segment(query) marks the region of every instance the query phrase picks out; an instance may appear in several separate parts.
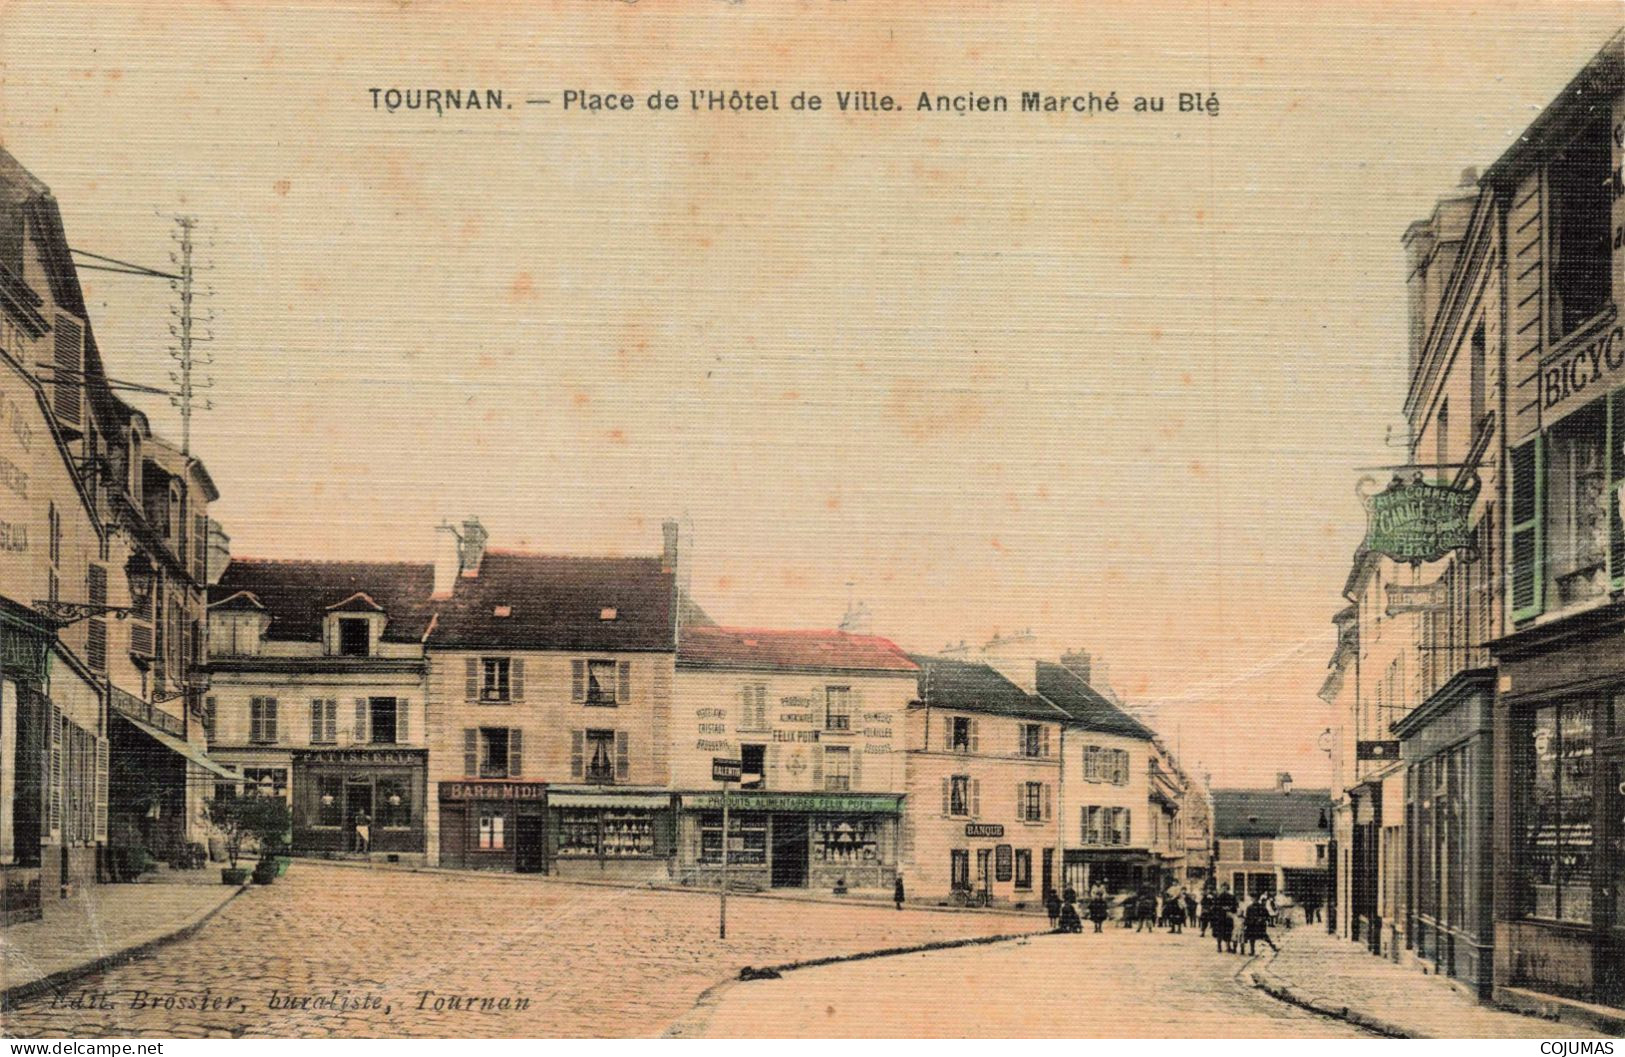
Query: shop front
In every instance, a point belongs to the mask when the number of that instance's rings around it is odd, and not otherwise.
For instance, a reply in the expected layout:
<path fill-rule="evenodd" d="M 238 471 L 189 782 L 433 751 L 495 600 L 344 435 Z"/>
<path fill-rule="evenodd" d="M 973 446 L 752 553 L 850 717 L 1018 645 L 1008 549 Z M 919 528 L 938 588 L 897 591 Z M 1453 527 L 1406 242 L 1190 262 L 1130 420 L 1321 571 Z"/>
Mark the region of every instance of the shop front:
<path fill-rule="evenodd" d="M 897 838 L 902 796 L 893 794 L 782 793 L 742 792 L 730 795 L 728 857 L 731 883 L 764 888 L 891 889 L 897 875 Z M 677 840 L 679 878 L 685 883 L 712 886 L 720 884 L 723 852 L 722 796 L 718 792 L 681 795 Z"/>
<path fill-rule="evenodd" d="M 1492 710 L 1495 670 L 1486 668 L 1460 672 L 1421 706 L 1393 725 L 1407 770 L 1405 798 L 1409 838 L 1408 870 L 1409 922 L 1406 930 L 1416 955 L 1436 973 L 1456 979 L 1482 998 L 1490 996 L 1493 976 L 1493 872 L 1492 825 L 1493 795 Z"/>
<path fill-rule="evenodd" d="M 663 790 L 556 785 L 548 787 L 546 800 L 549 826 L 546 871 L 564 877 L 610 878 L 621 880 L 668 881 L 675 840 L 672 794 Z"/>
<path fill-rule="evenodd" d="M 1349 927 L 1352 940 L 1365 943 L 1374 954 L 1381 950 L 1382 923 L 1379 913 L 1379 892 L 1381 887 L 1382 795 L 1383 787 L 1381 781 L 1367 781 L 1349 790 L 1353 816 L 1353 828 L 1350 849 L 1350 914 Z"/>
<path fill-rule="evenodd" d="M 1142 849 L 1066 849 L 1063 853 L 1063 884 L 1083 896 L 1097 885 L 1103 885 L 1109 894 L 1133 893 L 1146 885 L 1157 885 L 1163 880 L 1163 871 L 1160 858 L 1148 850 Z"/>
<path fill-rule="evenodd" d="M 422 861 L 425 849 L 426 750 L 394 748 L 299 749 L 292 753 L 294 830 L 294 854 L 325 857 L 381 857 L 389 861 Z"/>
<path fill-rule="evenodd" d="M 543 872 L 546 864 L 546 783 L 492 779 L 439 782 L 439 866 L 514 872 Z"/>
<path fill-rule="evenodd" d="M 42 870 L 48 825 L 50 723 L 53 708 L 44 691 L 52 633 L 11 615 L 10 606 L 0 601 L 0 926 L 37 919 L 42 916 Z"/>
<path fill-rule="evenodd" d="M 1498 768 L 1502 766 L 1511 810 L 1497 828 L 1496 860 L 1503 866 L 1497 891 L 1495 1000 L 1521 1005 L 1549 996 L 1625 1010 L 1625 753 L 1625 602 L 1617 602 L 1584 616 L 1518 633 L 1492 644 L 1502 667 L 1501 691 L 1494 718 Z"/>

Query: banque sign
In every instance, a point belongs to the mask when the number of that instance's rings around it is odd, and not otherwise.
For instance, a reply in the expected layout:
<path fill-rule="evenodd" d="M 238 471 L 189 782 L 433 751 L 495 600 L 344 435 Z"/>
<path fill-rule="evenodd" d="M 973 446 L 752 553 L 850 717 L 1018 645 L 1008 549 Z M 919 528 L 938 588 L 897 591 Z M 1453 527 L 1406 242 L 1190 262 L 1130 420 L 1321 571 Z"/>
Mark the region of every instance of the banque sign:
<path fill-rule="evenodd" d="M 1384 491 L 1372 493 L 1363 490 L 1371 478 L 1363 478 L 1357 493 L 1368 511 L 1368 524 L 1365 546 L 1369 551 L 1412 564 L 1435 561 L 1453 551 L 1462 551 L 1467 561 L 1476 560 L 1477 552 L 1471 521 L 1471 511 L 1481 483 L 1474 474 L 1465 488 L 1424 482 L 1419 473 L 1408 480 L 1396 476 Z"/>

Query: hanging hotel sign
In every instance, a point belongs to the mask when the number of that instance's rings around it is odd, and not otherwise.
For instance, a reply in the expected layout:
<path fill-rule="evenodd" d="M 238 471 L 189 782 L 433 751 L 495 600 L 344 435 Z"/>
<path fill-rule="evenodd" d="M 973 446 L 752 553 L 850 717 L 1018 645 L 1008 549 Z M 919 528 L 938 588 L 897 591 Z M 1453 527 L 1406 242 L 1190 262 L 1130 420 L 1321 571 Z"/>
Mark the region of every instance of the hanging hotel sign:
<path fill-rule="evenodd" d="M 1466 561 L 1476 560 L 1477 552 L 1471 521 L 1471 511 L 1481 485 L 1476 474 L 1470 474 L 1467 486 L 1461 488 L 1425 482 L 1419 473 L 1406 480 L 1396 476 L 1385 490 L 1373 493 L 1365 491 L 1365 484 L 1374 483 L 1370 477 L 1362 479 L 1356 491 L 1367 510 L 1368 522 L 1365 546 L 1369 551 L 1414 564 L 1438 560 L 1453 551 L 1461 551 Z"/>
<path fill-rule="evenodd" d="M 1360 761 L 1386 761 L 1399 759 L 1400 747 L 1398 740 L 1359 740 L 1356 746 L 1356 759 Z"/>
<path fill-rule="evenodd" d="M 1385 584 L 1386 596 L 1385 615 L 1391 617 L 1406 613 L 1414 613 L 1435 611 L 1445 607 L 1447 599 L 1445 581 L 1439 580 L 1428 584 L 1416 585 Z"/>

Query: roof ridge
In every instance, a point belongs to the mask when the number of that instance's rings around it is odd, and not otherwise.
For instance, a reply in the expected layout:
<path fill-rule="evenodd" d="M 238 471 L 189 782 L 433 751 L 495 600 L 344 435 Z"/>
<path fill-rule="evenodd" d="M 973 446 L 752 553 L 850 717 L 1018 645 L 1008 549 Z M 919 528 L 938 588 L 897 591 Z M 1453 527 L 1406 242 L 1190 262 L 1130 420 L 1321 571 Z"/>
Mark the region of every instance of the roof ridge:
<path fill-rule="evenodd" d="M 603 555 L 588 555 L 525 550 L 516 548 L 487 546 L 484 551 L 485 556 L 523 557 L 530 558 L 590 561 L 662 561 L 661 556 L 648 554 Z"/>

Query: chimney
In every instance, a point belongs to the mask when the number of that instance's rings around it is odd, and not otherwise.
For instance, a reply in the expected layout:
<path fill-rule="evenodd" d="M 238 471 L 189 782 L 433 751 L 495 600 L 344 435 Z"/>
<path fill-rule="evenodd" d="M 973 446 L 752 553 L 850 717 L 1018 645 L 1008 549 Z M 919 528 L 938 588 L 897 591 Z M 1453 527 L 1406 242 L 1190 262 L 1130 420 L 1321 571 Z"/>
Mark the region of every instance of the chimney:
<path fill-rule="evenodd" d="M 1087 683 L 1091 681 L 1091 655 L 1086 649 L 1079 649 L 1064 653 L 1060 657 L 1060 664 Z"/>
<path fill-rule="evenodd" d="M 661 572 L 666 573 L 677 573 L 679 557 L 679 522 L 674 519 L 668 519 L 662 522 L 663 544 Z"/>
<path fill-rule="evenodd" d="M 206 584 L 217 585 L 230 562 L 229 537 L 224 532 L 221 523 L 211 518 L 207 520 L 206 565 Z"/>
<path fill-rule="evenodd" d="M 433 574 L 433 598 L 438 600 L 451 598 L 461 566 L 462 541 L 455 527 L 448 522 L 444 522 L 436 528 L 436 539 Z"/>
<path fill-rule="evenodd" d="M 1408 371 L 1412 379 L 1420 368 L 1426 342 L 1441 304 L 1444 292 L 1461 249 L 1478 195 L 1478 172 L 1470 166 L 1462 171 L 1456 187 L 1440 196 L 1430 217 L 1412 223 L 1402 238 L 1407 257 L 1407 281 L 1409 328 Z"/>
<path fill-rule="evenodd" d="M 458 549 L 459 569 L 462 576 L 473 578 L 477 577 L 485 552 L 489 534 L 483 527 L 477 517 L 471 516 L 463 522 L 463 528 Z"/>
<path fill-rule="evenodd" d="M 1293 780 L 1291 774 L 1286 772 L 1279 772 L 1277 779 L 1277 784 L 1279 791 L 1283 794 L 1290 794 L 1292 788 Z"/>

